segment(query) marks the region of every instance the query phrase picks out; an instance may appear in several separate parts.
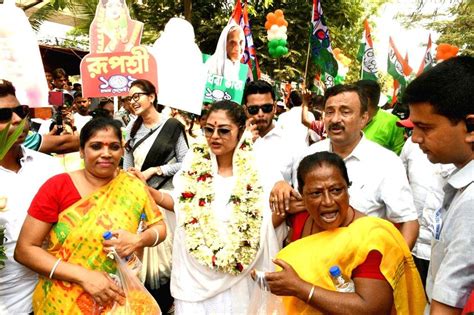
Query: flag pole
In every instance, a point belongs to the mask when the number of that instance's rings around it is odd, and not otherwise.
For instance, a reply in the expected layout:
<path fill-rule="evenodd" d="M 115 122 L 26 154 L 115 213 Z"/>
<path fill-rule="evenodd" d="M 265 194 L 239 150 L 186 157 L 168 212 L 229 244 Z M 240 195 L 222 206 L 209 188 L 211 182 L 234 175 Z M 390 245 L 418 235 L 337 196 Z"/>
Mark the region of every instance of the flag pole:
<path fill-rule="evenodd" d="M 311 34 L 308 42 L 307 55 L 305 68 L 304 77 L 304 84 L 306 87 L 306 79 L 308 70 L 309 60 L 310 50 L 311 38 Z"/>

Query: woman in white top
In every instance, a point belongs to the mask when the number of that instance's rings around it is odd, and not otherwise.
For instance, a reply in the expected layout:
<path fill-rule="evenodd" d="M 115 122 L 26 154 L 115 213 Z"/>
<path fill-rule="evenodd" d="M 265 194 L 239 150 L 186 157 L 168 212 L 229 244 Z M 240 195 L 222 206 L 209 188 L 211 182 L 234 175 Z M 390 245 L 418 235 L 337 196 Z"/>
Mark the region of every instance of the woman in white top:
<path fill-rule="evenodd" d="M 175 176 L 173 181 L 175 188 L 173 196 L 154 189 L 149 189 L 157 204 L 176 213 L 177 227 L 174 236 L 171 283 L 171 292 L 175 300 L 176 314 L 246 314 L 254 284 L 248 272 L 254 268 L 260 270 L 273 270 L 272 259 L 280 247 L 281 240 L 285 233 L 285 224 L 280 225 L 284 218 L 273 216 L 268 204 L 270 188 L 281 175 L 277 172 L 268 172 L 266 165 L 257 161 L 252 148 L 252 136 L 245 128 L 246 118 L 242 107 L 230 101 L 220 101 L 212 105 L 204 129 L 205 140 L 196 142 L 190 149 L 183 163 L 182 168 Z"/>
<path fill-rule="evenodd" d="M 171 188 L 171 177 L 179 170 L 182 161 L 188 149 L 184 127 L 180 122 L 175 119 L 162 116 L 161 113 L 163 106 L 157 104 L 157 95 L 155 86 L 149 81 L 140 79 L 133 82 L 130 89 L 126 102 L 129 102 L 137 118 L 129 122 L 126 131 L 126 141 L 123 168 L 127 169 L 131 167 L 141 170 L 147 181 L 148 185 L 157 188 Z"/>

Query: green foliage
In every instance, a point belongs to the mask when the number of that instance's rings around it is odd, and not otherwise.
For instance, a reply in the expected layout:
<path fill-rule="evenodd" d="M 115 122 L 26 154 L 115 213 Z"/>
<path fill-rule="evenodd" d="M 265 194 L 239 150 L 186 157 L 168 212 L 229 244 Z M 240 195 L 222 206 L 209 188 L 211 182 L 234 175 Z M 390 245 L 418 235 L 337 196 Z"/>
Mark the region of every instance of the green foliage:
<path fill-rule="evenodd" d="M 10 149 L 21 134 L 24 128 L 26 121 L 27 120 L 22 120 L 19 125 L 18 125 L 10 136 L 8 136 L 9 129 L 10 127 L 10 123 L 8 123 L 4 129 L 0 130 L 0 161 L 3 159 L 6 154 Z"/>
<path fill-rule="evenodd" d="M 5 266 L 5 262 L 4 262 L 7 258 L 5 251 L 6 251 L 5 247 L 3 246 L 5 239 L 6 241 L 5 234 L 5 227 L 4 227 L 0 225 L 0 270 Z"/>
<path fill-rule="evenodd" d="M 440 33 L 440 37 L 436 42 L 437 44 L 446 43 L 460 47 L 460 55 L 467 55 L 474 56 L 474 0 L 440 0 L 439 8 L 449 3 L 449 10 L 440 10 L 436 9 L 432 12 L 426 12 L 425 7 L 426 1 L 421 0 L 417 0 L 417 10 L 407 15 L 400 14 L 397 18 L 406 26 L 421 25 L 428 29 L 434 30 Z"/>

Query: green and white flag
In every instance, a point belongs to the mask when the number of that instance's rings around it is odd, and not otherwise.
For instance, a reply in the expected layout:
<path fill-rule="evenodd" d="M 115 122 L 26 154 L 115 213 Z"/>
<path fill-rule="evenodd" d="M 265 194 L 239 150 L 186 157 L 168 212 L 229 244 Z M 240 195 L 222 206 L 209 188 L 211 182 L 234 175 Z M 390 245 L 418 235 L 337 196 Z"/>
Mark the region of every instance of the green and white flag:
<path fill-rule="evenodd" d="M 391 37 L 389 37 L 389 43 L 388 60 L 387 71 L 393 78 L 399 82 L 403 90 L 406 85 L 407 85 L 407 81 L 403 70 L 407 68 L 406 62 L 397 49 Z"/>
<path fill-rule="evenodd" d="M 361 64 L 361 69 L 360 80 L 372 80 L 377 81 L 377 68 L 373 46 L 373 43 L 371 37 L 369 25 L 367 19 L 364 22 L 364 28 L 362 40 L 359 47 L 358 55 L 358 59 Z"/>

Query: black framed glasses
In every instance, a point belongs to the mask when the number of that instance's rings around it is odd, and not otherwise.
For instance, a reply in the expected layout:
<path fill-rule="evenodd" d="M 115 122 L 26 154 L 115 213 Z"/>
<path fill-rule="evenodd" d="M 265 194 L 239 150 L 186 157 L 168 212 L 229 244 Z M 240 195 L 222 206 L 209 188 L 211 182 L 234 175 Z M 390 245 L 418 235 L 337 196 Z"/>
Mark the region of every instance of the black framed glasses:
<path fill-rule="evenodd" d="M 269 113 L 273 111 L 274 105 L 273 103 L 267 103 L 269 104 L 257 105 L 247 105 L 247 110 L 250 115 L 254 115 L 258 114 L 260 109 L 264 112 L 262 113 Z"/>
<path fill-rule="evenodd" d="M 131 102 L 133 100 L 134 102 L 138 102 L 138 101 L 142 95 L 148 95 L 149 93 L 142 92 L 139 92 L 135 93 L 131 96 L 125 97 L 124 96 L 123 101 L 127 102 Z"/>
<path fill-rule="evenodd" d="M 9 122 L 12 118 L 13 113 L 15 113 L 22 119 L 26 118 L 30 113 L 30 110 L 28 105 L 19 105 L 19 106 L 12 108 L 0 108 L 0 122 L 5 123 L 5 122 Z"/>
<path fill-rule="evenodd" d="M 216 128 L 209 126 L 204 126 L 203 129 L 204 135 L 207 137 L 212 137 L 216 130 L 219 137 L 224 138 L 230 136 L 231 130 L 232 129 L 224 128 Z"/>

